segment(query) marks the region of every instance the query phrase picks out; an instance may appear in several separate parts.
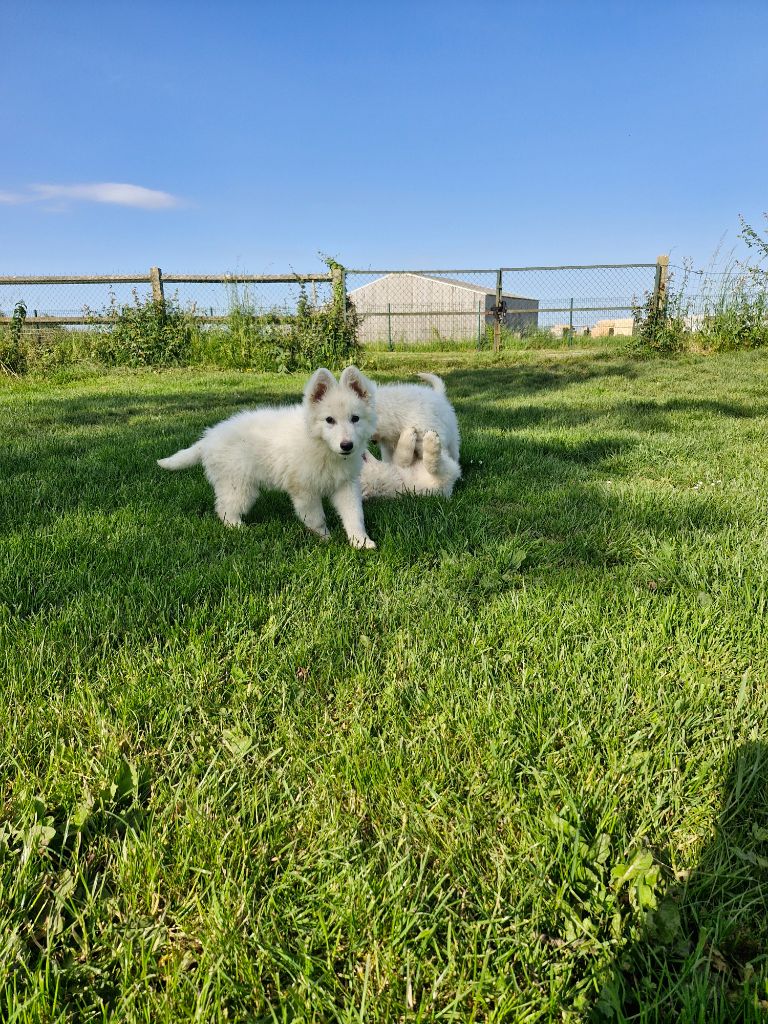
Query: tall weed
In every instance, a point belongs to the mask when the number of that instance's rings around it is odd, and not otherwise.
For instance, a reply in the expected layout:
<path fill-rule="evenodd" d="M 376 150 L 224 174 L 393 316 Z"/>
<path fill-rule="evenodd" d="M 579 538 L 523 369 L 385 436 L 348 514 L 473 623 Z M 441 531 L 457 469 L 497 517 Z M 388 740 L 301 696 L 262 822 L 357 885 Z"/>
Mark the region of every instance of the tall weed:
<path fill-rule="evenodd" d="M 162 305 L 151 298 L 142 298 L 134 288 L 133 303 L 118 305 L 113 294 L 108 308 L 97 315 L 90 310 L 85 311 L 93 315 L 93 324 L 99 328 L 93 335 L 93 356 L 107 365 L 142 366 L 161 366 L 184 365 L 189 363 L 194 341 L 199 331 L 199 321 L 192 310 L 183 310 L 175 299 L 166 299 Z"/>
<path fill-rule="evenodd" d="M 29 366 L 23 338 L 24 326 L 27 315 L 27 306 L 22 300 L 15 304 L 9 327 L 0 336 L 0 371 L 12 375 L 24 374 Z"/>

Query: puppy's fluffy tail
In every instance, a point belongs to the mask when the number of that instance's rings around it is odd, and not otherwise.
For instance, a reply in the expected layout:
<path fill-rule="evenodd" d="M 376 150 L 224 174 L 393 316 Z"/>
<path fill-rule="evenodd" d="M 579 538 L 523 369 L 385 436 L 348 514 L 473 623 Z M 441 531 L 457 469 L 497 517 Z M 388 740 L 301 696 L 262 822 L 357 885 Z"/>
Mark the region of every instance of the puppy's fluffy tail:
<path fill-rule="evenodd" d="M 443 380 L 438 376 L 434 374 L 426 372 L 417 373 L 418 377 L 430 384 L 435 391 L 442 395 L 446 394 L 446 389 Z"/>
<path fill-rule="evenodd" d="M 157 460 L 158 465 L 167 470 L 178 470 L 187 468 L 198 464 L 202 461 L 199 443 L 190 447 L 183 449 L 168 457 Z"/>

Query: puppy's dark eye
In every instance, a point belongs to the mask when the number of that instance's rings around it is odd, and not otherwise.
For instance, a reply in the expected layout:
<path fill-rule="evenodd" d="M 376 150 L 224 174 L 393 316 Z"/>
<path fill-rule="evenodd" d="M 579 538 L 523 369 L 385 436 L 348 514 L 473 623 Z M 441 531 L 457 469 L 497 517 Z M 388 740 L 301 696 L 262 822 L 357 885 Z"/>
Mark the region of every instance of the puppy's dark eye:
<path fill-rule="evenodd" d="M 352 415 L 351 418 L 351 422 L 356 424 L 359 420 L 361 418 L 357 415 Z"/>
<path fill-rule="evenodd" d="M 333 417 L 328 416 L 327 418 L 326 416 L 326 422 L 331 425 L 334 425 L 336 421 Z"/>

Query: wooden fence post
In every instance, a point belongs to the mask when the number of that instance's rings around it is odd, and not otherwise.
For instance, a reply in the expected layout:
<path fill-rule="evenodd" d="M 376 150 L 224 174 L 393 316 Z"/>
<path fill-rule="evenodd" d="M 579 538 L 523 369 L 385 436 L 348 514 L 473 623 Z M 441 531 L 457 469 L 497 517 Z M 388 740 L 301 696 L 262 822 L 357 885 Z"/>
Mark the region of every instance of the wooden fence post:
<path fill-rule="evenodd" d="M 346 277 L 346 272 L 344 267 L 337 263 L 333 262 L 329 264 L 331 270 L 333 302 L 341 312 L 343 321 L 346 321 L 347 312 Z"/>
<path fill-rule="evenodd" d="M 658 316 L 664 318 L 666 314 L 668 295 L 668 279 L 669 255 L 658 255 L 656 263 L 656 270 L 654 288 L 654 311 Z"/>
<path fill-rule="evenodd" d="M 152 289 L 152 294 L 153 300 L 158 306 L 163 314 L 165 313 L 165 304 L 162 277 L 161 269 L 158 267 L 150 267 L 150 278 Z"/>

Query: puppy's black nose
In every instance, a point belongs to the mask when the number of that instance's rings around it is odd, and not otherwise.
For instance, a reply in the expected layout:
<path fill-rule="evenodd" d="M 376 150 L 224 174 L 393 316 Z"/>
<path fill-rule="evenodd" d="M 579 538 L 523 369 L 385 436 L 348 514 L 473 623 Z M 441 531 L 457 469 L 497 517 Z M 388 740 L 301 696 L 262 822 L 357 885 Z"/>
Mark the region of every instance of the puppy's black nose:
<path fill-rule="evenodd" d="M 340 447 L 343 452 L 347 453 L 353 450 L 354 444 L 352 441 L 347 440 L 340 442 Z"/>

